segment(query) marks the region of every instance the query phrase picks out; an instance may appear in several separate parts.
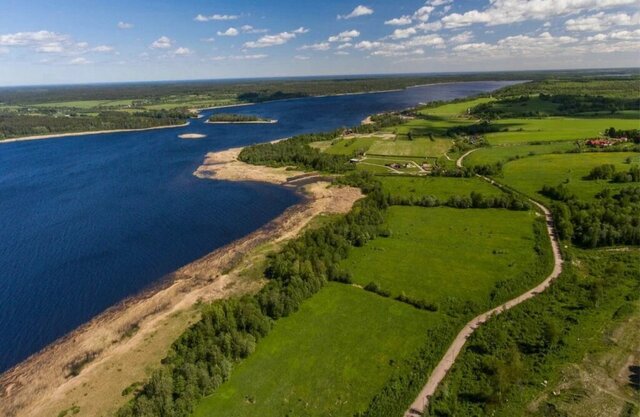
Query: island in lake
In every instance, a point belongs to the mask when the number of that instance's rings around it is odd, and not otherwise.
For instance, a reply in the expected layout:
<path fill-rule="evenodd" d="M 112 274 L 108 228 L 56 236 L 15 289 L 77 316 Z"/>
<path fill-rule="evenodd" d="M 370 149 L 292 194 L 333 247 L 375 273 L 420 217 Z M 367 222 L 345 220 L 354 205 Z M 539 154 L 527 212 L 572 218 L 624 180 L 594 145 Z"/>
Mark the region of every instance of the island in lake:
<path fill-rule="evenodd" d="M 215 124 L 254 124 L 252 123 L 261 124 L 272 124 L 277 123 L 277 120 L 264 118 L 254 115 L 233 114 L 227 113 L 221 113 L 210 116 L 206 123 Z"/>

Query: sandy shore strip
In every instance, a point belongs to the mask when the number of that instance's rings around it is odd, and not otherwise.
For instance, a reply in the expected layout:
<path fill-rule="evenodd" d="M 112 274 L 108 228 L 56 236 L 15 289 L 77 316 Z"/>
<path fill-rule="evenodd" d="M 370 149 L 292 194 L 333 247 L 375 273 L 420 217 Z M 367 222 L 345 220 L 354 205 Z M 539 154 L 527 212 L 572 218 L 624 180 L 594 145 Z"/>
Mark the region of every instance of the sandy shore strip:
<path fill-rule="evenodd" d="M 94 135 L 114 133 L 139 132 L 144 131 L 149 131 L 161 129 L 168 129 L 190 126 L 190 120 L 185 123 L 178 125 L 169 125 L 146 128 L 132 129 L 118 129 L 112 130 L 90 131 L 67 133 L 44 135 L 40 135 L 6 139 L 0 140 L 0 144 L 22 141 L 48 139 L 69 137 L 89 135 Z"/>
<path fill-rule="evenodd" d="M 173 341 L 191 324 L 198 320 L 199 314 L 196 306 L 199 301 L 209 301 L 257 291 L 265 282 L 247 276 L 247 271 L 264 261 L 266 254 L 297 235 L 316 216 L 326 213 L 347 213 L 358 199 L 364 197 L 359 189 L 348 187 L 335 187 L 326 182 L 319 181 L 301 187 L 306 198 L 263 227 L 245 237 L 215 251 L 173 273 L 160 284 L 139 295 L 123 301 L 0 376 L 0 415 L 10 417 L 51 417 L 75 406 L 74 415 L 81 417 L 109 416 L 132 396 L 121 394 L 132 383 L 145 381 L 152 369 L 157 368 Z M 237 160 L 241 147 L 207 155 L 205 162 L 194 174 L 201 178 L 213 178 L 232 181 L 257 181 L 280 184 L 314 176 L 301 172 L 249 165 Z M 87 361 L 77 376 L 70 376 L 71 365 Z"/>
<path fill-rule="evenodd" d="M 246 121 L 210 121 L 208 120 L 204 122 L 207 124 L 260 124 L 274 124 L 278 123 L 278 120 L 272 119 L 270 120 Z"/>

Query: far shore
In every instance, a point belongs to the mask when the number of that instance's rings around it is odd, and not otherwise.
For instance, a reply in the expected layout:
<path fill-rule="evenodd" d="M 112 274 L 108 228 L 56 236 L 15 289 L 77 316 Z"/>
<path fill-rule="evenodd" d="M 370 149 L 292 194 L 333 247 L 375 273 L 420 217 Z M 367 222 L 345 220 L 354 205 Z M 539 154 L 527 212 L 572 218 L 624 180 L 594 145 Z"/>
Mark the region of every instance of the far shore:
<path fill-rule="evenodd" d="M 208 120 L 204 123 L 209 124 L 273 124 L 278 123 L 278 120 L 273 119 L 271 120 L 264 120 L 242 121 L 210 121 Z"/>
<path fill-rule="evenodd" d="M 156 369 L 172 344 L 186 328 L 199 319 L 198 303 L 255 293 L 264 285 L 264 280 L 247 278 L 247 272 L 262 262 L 269 253 L 296 236 L 318 215 L 349 212 L 356 201 L 364 197 L 360 189 L 349 187 L 334 187 L 320 175 L 278 168 L 249 165 L 237 159 L 242 148 L 234 148 L 209 154 L 194 175 L 202 179 L 211 178 L 230 181 L 257 181 L 295 187 L 305 198 L 263 227 L 183 267 L 143 293 L 124 300 L 4 373 L 0 375 L 0 415 L 11 417 L 50 417 L 75 407 L 79 408 L 79 416 L 111 415 L 132 396 L 121 394 L 132 383 L 147 380 L 150 370 Z M 70 365 L 90 358 L 77 376 L 69 376 Z"/>
<path fill-rule="evenodd" d="M 12 138 L 0 140 L 0 144 L 7 143 L 30 140 L 35 140 L 59 138 L 99 134 L 119 133 L 154 130 L 159 129 L 174 128 L 188 126 L 190 122 L 180 125 L 173 125 L 136 129 L 119 129 L 113 130 L 91 131 L 29 136 L 25 137 Z M 287 101 L 304 99 L 309 98 L 334 97 L 342 96 L 361 95 L 402 91 L 407 89 L 423 87 L 434 85 L 458 84 L 475 81 L 452 81 L 450 82 L 420 84 L 406 87 L 401 89 L 380 90 L 320 95 L 301 97 L 297 97 L 279 100 L 273 100 L 262 102 L 266 103 L 274 101 Z M 262 103 L 237 103 L 226 105 L 191 109 L 195 114 L 203 111 L 256 105 Z M 265 122 L 260 121 L 252 122 L 204 122 L 210 124 L 269 123 L 277 123 L 277 120 Z M 198 119 L 203 116 L 199 114 Z"/>
<path fill-rule="evenodd" d="M 0 140 L 0 144 L 23 141 L 48 139 L 69 137 L 89 135 L 94 135 L 114 133 L 119 133 L 134 132 L 147 131 L 161 129 L 166 129 L 184 127 L 189 126 L 190 120 L 185 123 L 178 125 L 169 125 L 145 128 L 133 129 L 118 129 L 110 130 L 90 131 L 66 133 L 43 135 L 27 136 L 25 137 L 11 138 Z"/>

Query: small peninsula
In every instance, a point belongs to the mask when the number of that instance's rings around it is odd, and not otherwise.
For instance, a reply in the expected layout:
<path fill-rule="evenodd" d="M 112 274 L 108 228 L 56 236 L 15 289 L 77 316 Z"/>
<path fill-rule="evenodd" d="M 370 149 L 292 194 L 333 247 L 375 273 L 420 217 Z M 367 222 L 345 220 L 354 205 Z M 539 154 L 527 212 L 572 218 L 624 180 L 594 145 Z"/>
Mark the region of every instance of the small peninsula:
<path fill-rule="evenodd" d="M 233 114 L 229 113 L 221 113 L 210 116 L 206 123 L 213 124 L 272 124 L 277 123 L 277 120 L 270 119 L 264 118 L 254 115 Z"/>

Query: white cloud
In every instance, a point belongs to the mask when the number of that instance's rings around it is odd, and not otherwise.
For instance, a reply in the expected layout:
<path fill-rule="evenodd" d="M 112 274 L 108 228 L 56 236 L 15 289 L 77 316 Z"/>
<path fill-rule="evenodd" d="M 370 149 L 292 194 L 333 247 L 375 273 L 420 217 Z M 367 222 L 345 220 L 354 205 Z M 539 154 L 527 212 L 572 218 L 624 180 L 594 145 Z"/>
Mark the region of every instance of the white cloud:
<path fill-rule="evenodd" d="M 412 23 L 412 19 L 410 15 L 405 15 L 398 18 L 394 18 L 386 21 L 384 23 L 385 25 L 402 26 L 408 25 Z"/>
<path fill-rule="evenodd" d="M 69 35 L 65 35 L 43 30 L 44 31 L 32 32 L 19 32 L 11 34 L 0 35 L 0 46 L 29 46 L 64 42 L 70 39 Z"/>
<path fill-rule="evenodd" d="M 434 47 L 436 48 L 443 47 L 445 43 L 444 39 L 437 35 L 433 34 L 429 35 L 416 36 L 398 43 L 391 42 L 369 41 L 362 41 L 355 45 L 355 49 L 369 52 L 372 56 L 393 57 L 412 56 L 425 54 L 424 47 Z"/>
<path fill-rule="evenodd" d="M 492 0 L 489 7 L 483 11 L 477 10 L 471 10 L 462 14 L 454 13 L 441 18 L 445 28 L 454 28 L 467 26 L 477 23 L 482 23 L 489 26 L 507 24 L 531 20 L 546 20 L 551 17 L 580 12 L 584 10 L 595 10 L 618 6 L 635 4 L 638 0 L 531 0 L 527 1 L 517 0 Z"/>
<path fill-rule="evenodd" d="M 297 60 L 309 60 L 310 58 L 310 57 L 302 55 L 297 55 L 293 57 Z"/>
<path fill-rule="evenodd" d="M 239 32 L 236 28 L 232 27 L 230 27 L 225 31 L 218 31 L 217 34 L 218 36 L 222 36 L 233 37 L 238 35 L 240 33 Z"/>
<path fill-rule="evenodd" d="M 346 49 L 354 46 L 353 45 L 353 44 L 349 42 L 347 42 L 342 44 L 337 47 L 338 50 Z"/>
<path fill-rule="evenodd" d="M 204 38 L 200 40 L 203 42 L 211 43 L 215 42 L 216 39 L 213 37 L 208 37 L 210 38 Z"/>
<path fill-rule="evenodd" d="M 466 31 L 450 38 L 451 43 L 459 43 L 457 44 L 463 43 L 467 43 L 471 40 L 472 40 L 474 36 L 472 32 L 470 31 Z"/>
<path fill-rule="evenodd" d="M 415 26 L 416 29 L 421 30 L 426 32 L 433 31 L 439 31 L 443 26 L 441 22 L 439 21 L 434 21 L 436 22 L 426 23 L 421 23 Z"/>
<path fill-rule="evenodd" d="M 173 41 L 169 38 L 166 36 L 162 36 L 155 41 L 149 46 L 153 49 L 167 49 L 172 47 Z"/>
<path fill-rule="evenodd" d="M 417 32 L 415 28 L 411 27 L 410 28 L 402 29 L 396 29 L 390 36 L 391 38 L 396 40 L 401 39 L 405 39 L 416 34 Z"/>
<path fill-rule="evenodd" d="M 344 15 L 338 15 L 337 18 L 340 19 L 350 19 L 363 16 L 370 15 L 374 13 L 374 10 L 366 6 L 360 5 L 356 6 L 351 13 Z"/>
<path fill-rule="evenodd" d="M 115 49 L 111 46 L 105 45 L 100 45 L 90 49 L 94 52 L 113 52 L 114 50 Z"/>
<path fill-rule="evenodd" d="M 350 53 L 345 51 L 337 51 L 333 54 L 337 55 L 344 56 L 350 55 Z"/>
<path fill-rule="evenodd" d="M 235 15 L 227 15 L 215 14 L 207 16 L 206 15 L 198 14 L 194 19 L 194 20 L 199 22 L 220 21 L 225 21 L 234 20 L 238 19 L 239 16 Z"/>
<path fill-rule="evenodd" d="M 431 0 L 426 3 L 432 6 L 436 7 L 453 3 L 453 0 Z"/>
<path fill-rule="evenodd" d="M 91 64 L 92 62 L 83 57 L 78 57 L 69 61 L 69 64 L 74 65 L 84 65 Z"/>
<path fill-rule="evenodd" d="M 591 41 L 601 42 L 609 40 L 637 41 L 640 41 L 640 28 L 632 31 L 627 30 L 611 32 L 607 34 L 602 33 L 592 36 L 587 37 L 586 41 L 593 42 Z M 640 49 L 640 45 L 636 46 Z"/>
<path fill-rule="evenodd" d="M 295 38 L 299 34 L 303 34 L 308 32 L 309 30 L 303 27 L 301 27 L 291 32 L 282 32 L 278 34 L 272 35 L 266 35 L 260 38 L 256 41 L 246 42 L 244 45 L 245 48 L 262 48 L 275 46 L 284 44 Z"/>
<path fill-rule="evenodd" d="M 0 47 L 0 54 L 5 54 L 9 53 L 9 49 L 5 47 Z"/>
<path fill-rule="evenodd" d="M 568 36 L 553 36 L 549 32 L 545 32 L 537 36 L 519 35 L 509 36 L 500 40 L 494 44 L 488 44 L 484 42 L 478 43 L 467 43 L 459 45 L 452 49 L 456 52 L 471 52 L 474 54 L 482 54 L 486 56 L 497 55 L 512 57 L 517 56 L 524 56 L 528 57 L 537 56 L 545 56 L 551 54 L 566 53 L 573 45 L 577 45 L 578 39 Z"/>
<path fill-rule="evenodd" d="M 640 25 L 640 12 L 631 15 L 624 13 L 618 13 L 606 14 L 603 12 L 592 15 L 569 19 L 565 23 L 565 28 L 569 31 L 588 31 L 595 32 L 602 31 L 615 26 L 631 26 Z"/>
<path fill-rule="evenodd" d="M 173 55 L 181 56 L 185 56 L 193 54 L 192 53 L 192 52 L 189 48 L 183 47 L 178 47 L 177 49 L 173 51 Z"/>
<path fill-rule="evenodd" d="M 317 43 L 308 45 L 304 45 L 298 49 L 302 50 L 310 50 L 321 51 L 325 51 L 330 49 L 330 44 L 327 42 L 320 42 L 322 43 Z"/>
<path fill-rule="evenodd" d="M 135 26 L 133 24 L 121 21 L 119 23 L 118 21 L 117 27 L 120 29 L 126 30 L 127 29 L 131 29 Z"/>
<path fill-rule="evenodd" d="M 217 61 L 230 60 L 256 60 L 263 59 L 268 57 L 268 55 L 264 54 L 244 54 L 246 55 L 241 55 L 221 56 L 217 56 L 211 57 L 211 60 Z"/>
<path fill-rule="evenodd" d="M 251 34 L 256 34 L 265 33 L 269 30 L 265 29 L 261 29 L 255 28 L 253 26 L 249 25 L 244 25 L 239 29 L 244 33 Z"/>
<path fill-rule="evenodd" d="M 423 6 L 414 13 L 414 18 L 423 22 L 427 22 L 429 18 L 431 13 L 435 8 L 436 7 L 430 6 Z"/>
<path fill-rule="evenodd" d="M 330 42 L 348 42 L 360 36 L 360 32 L 356 30 L 348 30 L 350 31 L 345 31 L 340 33 L 337 35 L 329 37 L 328 40 Z"/>

